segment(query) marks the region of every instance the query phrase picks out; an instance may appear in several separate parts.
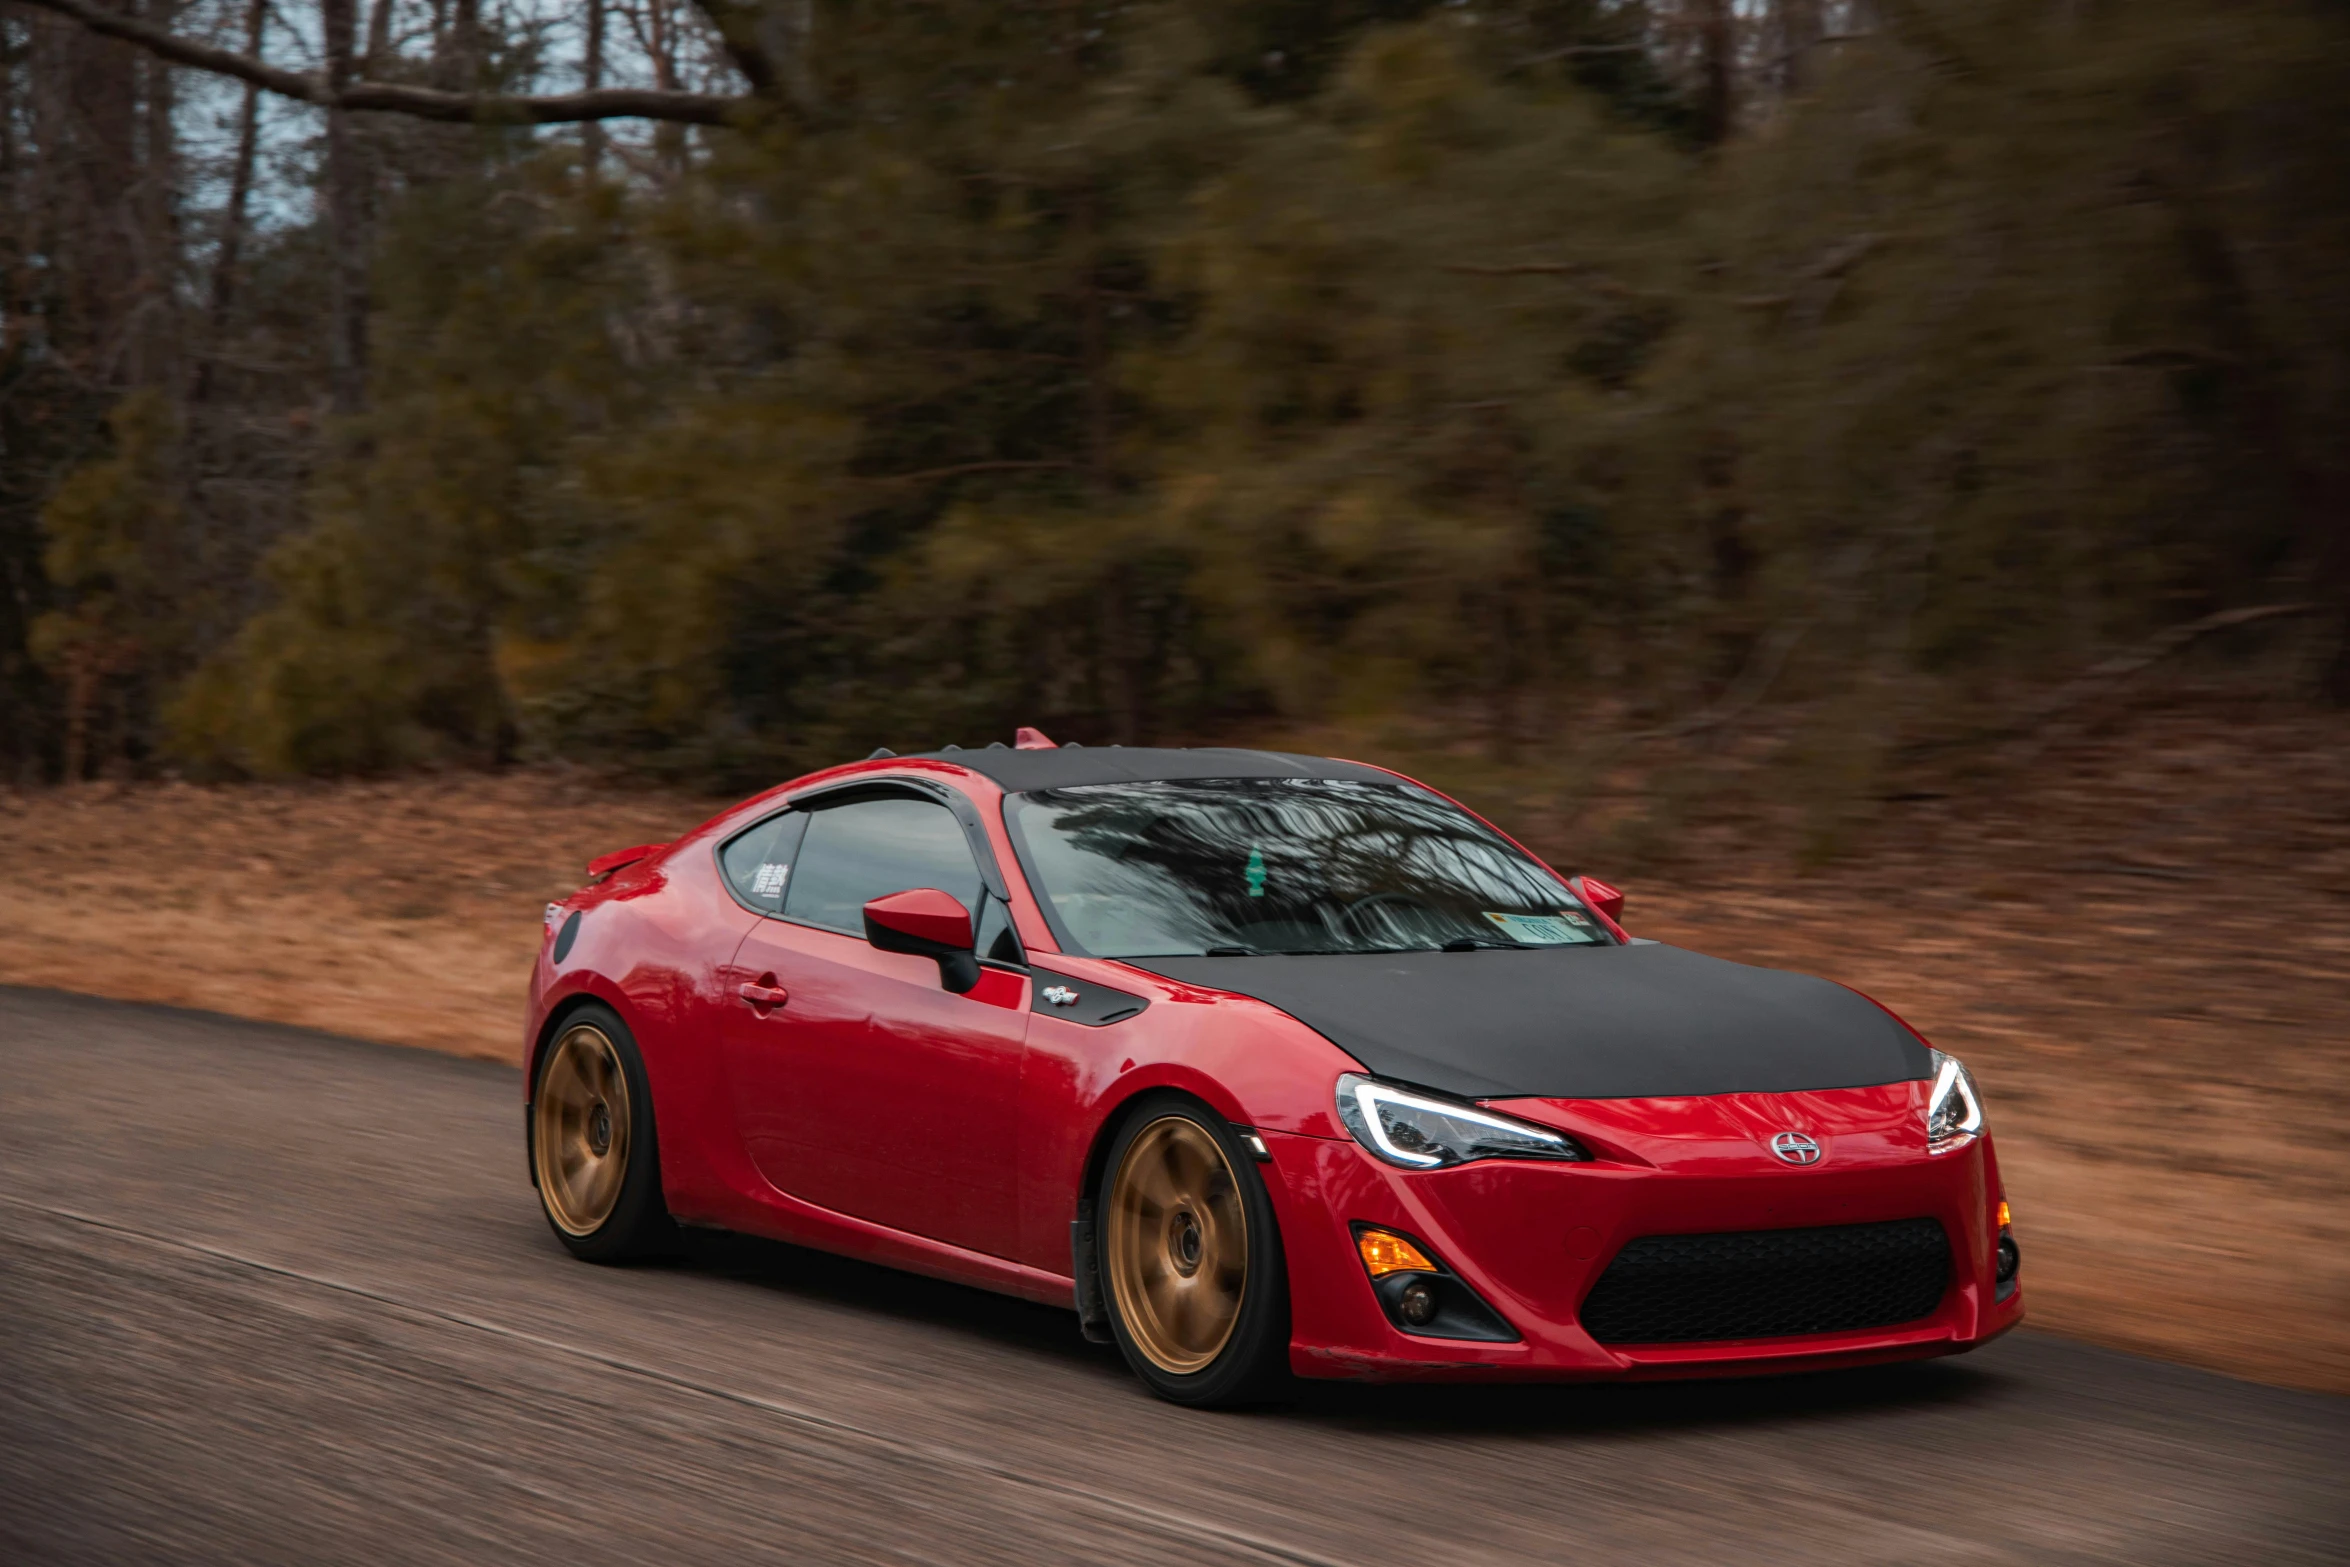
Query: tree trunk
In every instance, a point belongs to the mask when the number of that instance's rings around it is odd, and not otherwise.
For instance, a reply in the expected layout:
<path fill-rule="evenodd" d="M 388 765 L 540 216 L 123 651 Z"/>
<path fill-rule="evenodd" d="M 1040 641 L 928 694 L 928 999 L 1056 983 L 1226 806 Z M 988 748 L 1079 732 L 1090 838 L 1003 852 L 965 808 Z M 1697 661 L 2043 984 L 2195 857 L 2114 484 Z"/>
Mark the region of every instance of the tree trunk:
<path fill-rule="evenodd" d="M 330 368 L 333 408 L 340 415 L 356 414 L 364 408 L 367 370 L 368 262 L 363 165 L 348 111 L 331 104 L 326 110 L 326 212 L 331 258 L 331 319 Z M 354 41 L 354 0 L 321 0 L 328 83 L 337 92 L 351 79 Z"/>
<path fill-rule="evenodd" d="M 1699 0 L 1698 120 L 1700 137 L 1710 146 L 1726 140 L 1732 129 L 1735 111 L 1736 37 L 1733 0 Z"/>
<path fill-rule="evenodd" d="M 1817 65 L 1813 57 L 1823 32 L 1821 0 L 1775 0 L 1774 11 L 1777 55 L 1776 87 L 1784 95 L 1791 95 L 1801 90 Z"/>
<path fill-rule="evenodd" d="M 676 29 L 669 0 L 652 0 L 646 9 L 649 54 L 657 88 L 674 89 L 678 81 L 675 33 Z M 654 144 L 657 161 L 673 183 L 684 173 L 686 145 L 681 127 L 666 124 L 655 127 Z"/>
<path fill-rule="evenodd" d="M 1099 232 L 1100 193 L 1089 188 L 1078 194 L 1076 219 L 1079 236 L 1079 263 L 1082 270 L 1081 326 L 1087 441 L 1085 469 L 1097 502 L 1106 502 L 1112 489 L 1112 371 L 1101 284 L 1103 248 Z"/>
<path fill-rule="evenodd" d="M 479 0 L 455 0 L 451 15 L 450 31 L 451 59 L 455 69 L 455 85 L 459 90 L 470 91 L 478 88 L 481 65 L 481 38 Z"/>
<path fill-rule="evenodd" d="M 371 78 L 379 75 L 383 66 L 392 56 L 390 21 L 395 0 L 374 0 L 366 33 L 366 41 L 360 64 L 360 75 Z M 248 54 L 258 55 L 258 39 L 249 43 Z"/>
<path fill-rule="evenodd" d="M 222 228 L 210 288 L 205 352 L 198 365 L 190 400 L 200 403 L 209 399 L 214 388 L 215 358 L 225 335 L 232 310 L 256 162 L 259 86 L 248 83 L 243 91 L 231 183 L 223 213 Z M 268 0 L 248 0 L 245 31 L 246 53 L 261 58 Z"/>
<path fill-rule="evenodd" d="M 121 385 L 128 327 L 137 286 L 135 253 L 122 239 L 139 228 L 134 202 L 138 179 L 137 56 L 116 44 L 77 29 L 58 29 L 48 42 L 65 58 L 63 111 L 48 126 L 42 143 L 44 159 L 57 158 L 65 167 L 55 193 L 55 246 L 48 260 L 59 278 L 66 313 L 60 346 L 85 380 L 112 389 Z"/>
<path fill-rule="evenodd" d="M 132 385 L 168 388 L 175 397 L 182 383 L 180 315 L 175 284 L 181 264 L 174 78 L 171 66 L 149 55 L 140 61 L 145 84 L 142 119 L 143 140 L 138 229 L 140 252 L 135 321 L 127 348 L 127 378 Z M 150 0 L 147 18 L 168 27 L 179 9 L 179 0 Z"/>
<path fill-rule="evenodd" d="M 95 684 L 91 661 L 84 650 L 77 650 L 69 667 L 66 697 L 66 726 L 63 741 L 62 780 L 68 787 L 82 783 L 87 767 L 86 759 L 88 720 Z"/>
<path fill-rule="evenodd" d="M 592 91 L 602 85 L 605 42 L 606 0 L 587 0 L 585 53 L 583 63 L 583 87 Z M 585 174 L 591 182 L 600 176 L 606 136 L 601 122 L 591 121 L 582 126 L 582 155 Z"/>
<path fill-rule="evenodd" d="M 13 361 L 30 323 L 26 260 L 34 241 L 25 231 L 34 205 L 27 197 L 18 141 L 18 72 L 12 65 L 0 65 L 0 364 Z"/>
<path fill-rule="evenodd" d="M 782 55 L 780 63 L 787 95 L 804 112 L 813 112 L 817 97 L 813 68 L 814 0 L 782 0 L 770 12 L 776 37 L 768 43 L 769 52 Z"/>

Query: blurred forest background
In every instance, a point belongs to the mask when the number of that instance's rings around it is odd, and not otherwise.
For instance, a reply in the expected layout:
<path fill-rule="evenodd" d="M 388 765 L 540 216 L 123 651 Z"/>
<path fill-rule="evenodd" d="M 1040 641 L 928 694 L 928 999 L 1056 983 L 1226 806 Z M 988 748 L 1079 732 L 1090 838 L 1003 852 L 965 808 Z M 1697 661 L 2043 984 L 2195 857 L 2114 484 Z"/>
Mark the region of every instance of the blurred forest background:
<path fill-rule="evenodd" d="M 2322 0 L 640 0 L 0 0 L 0 780 L 325 774 L 563 759 L 715 788 L 770 780 L 871 749 L 983 743 L 1027 722 L 1091 743 L 1337 733 L 1572 793 L 1647 740 L 1705 741 L 1654 788 L 1687 803 L 1736 766 L 1797 802 L 1821 852 L 1917 763 L 2014 741 L 2104 680 L 2181 648 L 2293 702 L 2350 701 L 2350 9 Z"/>

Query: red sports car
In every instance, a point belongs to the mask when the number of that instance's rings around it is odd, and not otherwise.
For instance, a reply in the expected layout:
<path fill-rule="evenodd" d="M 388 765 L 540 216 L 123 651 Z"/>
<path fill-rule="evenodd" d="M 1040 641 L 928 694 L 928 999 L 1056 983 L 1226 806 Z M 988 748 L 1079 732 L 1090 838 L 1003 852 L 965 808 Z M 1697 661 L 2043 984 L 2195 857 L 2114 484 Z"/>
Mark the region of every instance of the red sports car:
<path fill-rule="evenodd" d="M 868 758 L 770 790 L 676 840 L 595 860 L 593 885 L 549 908 L 526 1034 L 530 1169 L 555 1233 L 580 1258 L 615 1261 L 669 1245 L 679 1224 L 749 1231 L 1069 1307 L 1159 1395 L 1201 1405 L 1260 1397 L 1281 1378 L 1584 1378 L 1794 1371 L 1965 1351 L 2019 1321 L 2018 1255 L 1980 1102 L 1967 1070 L 1870 999 L 1822 979 L 1719 960 L 1626 934 L 1617 891 L 1565 876 L 1438 791 L 1373 765 L 1251 750 L 1056 747 L 1027 730 L 1020 746 Z"/>

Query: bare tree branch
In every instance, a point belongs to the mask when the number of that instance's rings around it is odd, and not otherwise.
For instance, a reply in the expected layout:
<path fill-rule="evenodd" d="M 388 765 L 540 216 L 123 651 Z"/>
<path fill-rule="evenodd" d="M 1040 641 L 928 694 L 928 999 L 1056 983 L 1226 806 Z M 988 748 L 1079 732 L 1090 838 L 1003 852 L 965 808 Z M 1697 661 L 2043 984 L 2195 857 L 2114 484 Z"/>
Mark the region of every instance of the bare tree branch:
<path fill-rule="evenodd" d="M 1643 43 L 1634 42 L 1615 44 L 1580 44 L 1563 47 L 1524 57 L 1514 62 L 1507 68 L 1511 71 L 1524 70 L 1566 59 L 1594 56 L 1631 54 L 1644 52 L 1649 46 Z"/>
<path fill-rule="evenodd" d="M 1590 270 L 1580 264 L 1536 261 L 1509 263 L 1449 263 L 1441 265 L 1440 270 L 1452 273 L 1481 276 L 1556 275 L 1578 275 Z"/>
<path fill-rule="evenodd" d="M 1783 50 L 1769 61 L 1768 65 L 1773 68 L 1784 66 L 1814 48 L 1850 42 L 1868 41 L 1876 35 L 1863 32 L 1842 32 L 1825 34 L 1805 40 Z"/>
<path fill-rule="evenodd" d="M 1673 739 L 1682 738 L 1729 723 L 1757 704 L 1776 681 L 1792 651 L 1815 622 L 1809 617 L 1777 626 L 1756 641 L 1744 665 L 1715 704 L 1702 711 L 1670 725 L 1633 735 L 1634 740 Z"/>
<path fill-rule="evenodd" d="M 880 484 L 905 484 L 929 482 L 981 473 L 1036 471 L 1071 471 L 1079 465 L 1074 462 L 1053 460 L 987 460 L 900 474 L 861 476 L 870 482 Z"/>
<path fill-rule="evenodd" d="M 322 74 L 293 71 L 191 39 L 86 0 L 20 0 L 25 5 L 63 15 L 100 34 L 135 44 L 170 62 L 241 80 L 282 96 L 322 106 L 337 104 L 345 110 L 397 113 L 419 118 L 460 123 L 556 124 L 628 118 L 712 125 L 733 125 L 753 106 L 750 98 L 659 89 L 610 88 L 556 95 L 468 94 L 402 84 L 354 81 L 337 93 Z"/>
<path fill-rule="evenodd" d="M 24 5 L 61 14 L 100 34 L 133 42 L 168 60 L 244 80 L 278 94 L 312 102 L 320 102 L 325 90 L 322 80 L 183 37 L 147 23 L 130 14 L 109 10 L 82 0 L 23 0 Z"/>
<path fill-rule="evenodd" d="M 193 403 L 209 401 L 230 319 L 258 150 L 258 85 L 247 81 L 242 97 L 231 183 L 222 218 L 222 230 L 212 276 L 207 333 L 189 396 Z M 245 31 L 247 56 L 258 57 L 262 49 L 267 16 L 267 0 L 248 0 Z M 378 0 L 379 5 L 388 9 L 389 0 Z"/>
<path fill-rule="evenodd" d="M 1863 233 L 1834 244 L 1817 259 L 1795 275 L 1799 283 L 1832 285 L 1825 293 L 1815 298 L 1812 308 L 1806 312 L 1814 325 L 1833 299 L 1835 288 L 1854 265 L 1885 242 L 1886 236 L 1875 233 Z M 1731 302 L 1740 309 L 1767 310 L 1782 308 L 1796 302 L 1799 294 L 1791 291 L 1738 297 Z"/>
<path fill-rule="evenodd" d="M 1841 276 L 1855 264 L 1884 242 L 1884 236 L 1876 233 L 1861 233 L 1833 246 L 1799 276 L 1807 280 L 1822 280 Z"/>
<path fill-rule="evenodd" d="M 1588 264 L 1545 261 L 1500 263 L 1455 262 L 1439 264 L 1439 270 L 1447 273 L 1482 277 L 1557 276 L 1570 278 L 1594 292 L 1621 299 L 1647 299 L 1660 297 L 1653 292 L 1632 287 Z"/>
<path fill-rule="evenodd" d="M 719 126 L 735 124 L 753 105 L 750 98 L 659 89 L 607 88 L 556 95 L 503 95 L 454 93 L 397 84 L 356 82 L 344 93 L 344 106 L 355 111 L 393 112 L 421 118 L 458 122 L 559 124 L 629 118 Z M 30 0 L 36 4 L 50 4 L 54 0 Z"/>
<path fill-rule="evenodd" d="M 2239 608 L 2214 613 L 2199 619 L 2165 628 L 2136 645 L 2103 661 L 2022 710 L 2014 721 L 2014 729 L 2024 732 L 2035 730 L 2126 676 L 2137 673 L 2206 635 L 2271 619 L 2321 612 L 2326 606 L 2317 602 L 2293 602 Z"/>
<path fill-rule="evenodd" d="M 730 61 L 750 85 L 756 97 L 778 99 L 782 92 L 782 74 L 769 52 L 761 30 L 761 6 L 741 0 L 693 0 L 697 8 L 716 31 Z"/>
<path fill-rule="evenodd" d="M 1916 760 L 1961 746 L 1999 744 L 2009 764 L 2028 764 L 2073 726 L 2057 722 L 2128 677 L 2143 671 L 2207 635 L 2265 621 L 2326 612 L 2331 606 L 2316 600 L 2229 609 L 2163 629 L 2133 647 L 2113 655 L 1992 726 L 1902 746 L 1902 760 Z"/>

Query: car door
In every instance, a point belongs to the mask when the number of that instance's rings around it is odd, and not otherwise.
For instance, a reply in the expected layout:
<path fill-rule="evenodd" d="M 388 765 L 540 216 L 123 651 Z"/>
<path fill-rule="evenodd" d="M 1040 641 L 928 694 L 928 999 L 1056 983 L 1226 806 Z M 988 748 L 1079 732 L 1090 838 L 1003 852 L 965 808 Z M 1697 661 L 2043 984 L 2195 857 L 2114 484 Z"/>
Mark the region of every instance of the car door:
<path fill-rule="evenodd" d="M 727 987 L 737 995 L 721 1034 L 738 1129 L 753 1163 L 776 1188 L 820 1207 L 993 1255 L 1010 1256 L 1017 1248 L 1015 1115 L 1029 1004 L 1016 946 L 983 944 L 983 982 L 965 995 L 944 990 L 935 959 L 880 951 L 863 938 L 862 907 L 872 898 L 920 887 L 938 887 L 973 909 L 975 929 L 1005 931 L 963 825 L 944 803 L 886 785 L 854 791 L 785 815 L 741 862 L 750 877 L 754 905 L 781 898 L 738 947 Z"/>

